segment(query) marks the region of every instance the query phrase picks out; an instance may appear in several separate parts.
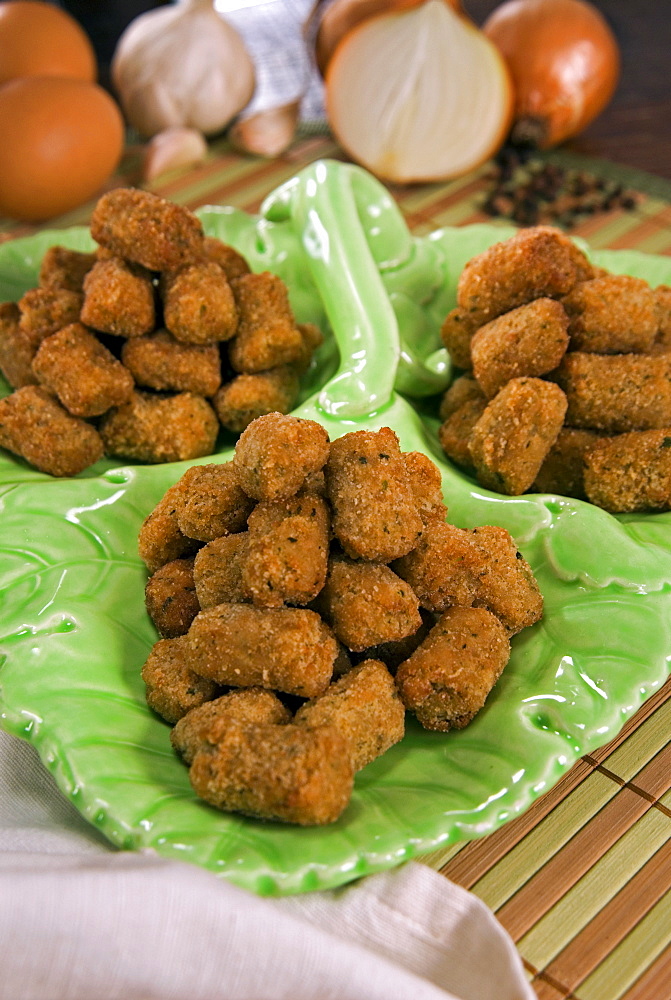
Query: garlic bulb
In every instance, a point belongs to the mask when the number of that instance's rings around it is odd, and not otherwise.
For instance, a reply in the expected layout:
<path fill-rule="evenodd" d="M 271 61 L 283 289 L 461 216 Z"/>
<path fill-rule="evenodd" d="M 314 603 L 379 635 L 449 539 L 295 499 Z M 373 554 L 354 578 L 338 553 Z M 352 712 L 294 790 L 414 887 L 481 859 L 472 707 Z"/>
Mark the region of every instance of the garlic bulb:
<path fill-rule="evenodd" d="M 112 62 L 112 81 L 128 121 L 143 136 L 150 137 L 167 128 L 179 126 L 194 128 L 206 135 L 212 135 L 222 130 L 251 99 L 255 84 L 254 66 L 243 40 L 235 29 L 215 11 L 212 0 L 181 0 L 176 4 L 151 10 L 134 19 L 119 38 Z"/>

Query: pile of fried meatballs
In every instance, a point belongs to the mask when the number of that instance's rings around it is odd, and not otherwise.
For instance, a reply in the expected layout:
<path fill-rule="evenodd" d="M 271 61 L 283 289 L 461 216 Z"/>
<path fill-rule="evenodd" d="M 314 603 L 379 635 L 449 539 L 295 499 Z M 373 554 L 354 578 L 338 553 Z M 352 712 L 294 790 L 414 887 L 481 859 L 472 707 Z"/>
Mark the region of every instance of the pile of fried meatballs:
<path fill-rule="evenodd" d="M 442 339 L 460 373 L 441 401 L 439 439 L 446 454 L 488 488 L 503 494 L 552 493 L 586 500 L 613 513 L 671 510 L 671 286 L 652 287 L 641 278 L 610 273 L 593 265 L 572 240 L 558 230 L 541 226 L 522 230 L 467 262 L 458 281 L 457 304 L 442 324 Z"/>
<path fill-rule="evenodd" d="M 56 476 L 75 476 L 105 455 L 147 463 L 181 461 L 213 454 L 221 426 L 237 434 L 260 413 L 292 410 L 298 398 L 300 380 L 323 336 L 313 324 L 296 323 L 284 281 L 270 272 L 252 273 L 243 256 L 219 239 L 205 236 L 200 220 L 187 209 L 140 189 L 118 188 L 102 196 L 93 212 L 90 230 L 99 247 L 90 254 L 53 245 L 42 259 L 38 284 L 17 302 L 0 303 L 0 370 L 15 391 L 0 402 L 0 445 L 20 456 L 41 471 Z"/>
<path fill-rule="evenodd" d="M 142 669 L 148 705 L 173 726 L 170 740 L 187 765 L 195 794 L 218 809 L 303 825 L 333 823 L 348 806 L 355 773 L 403 738 L 406 712 L 410 711 L 427 730 L 463 729 L 483 706 L 509 658 L 511 637 L 543 617 L 543 599 L 532 571 L 507 531 L 494 525 L 465 530 L 447 522 L 440 469 L 422 452 L 403 452 L 392 428 L 353 431 L 331 441 L 320 423 L 273 412 L 255 419 L 240 435 L 231 462 L 193 465 L 170 487 L 140 528 L 139 553 L 150 574 L 145 590 L 146 608 L 160 635 Z"/>

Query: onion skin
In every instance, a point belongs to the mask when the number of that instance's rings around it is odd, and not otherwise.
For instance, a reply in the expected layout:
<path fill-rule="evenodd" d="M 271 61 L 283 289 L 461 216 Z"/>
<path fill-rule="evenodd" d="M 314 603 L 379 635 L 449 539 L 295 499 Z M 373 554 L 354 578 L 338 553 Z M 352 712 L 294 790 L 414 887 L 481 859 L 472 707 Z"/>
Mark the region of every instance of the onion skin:
<path fill-rule="evenodd" d="M 335 0 L 321 13 L 323 6 L 319 1 L 313 10 L 313 15 L 319 22 L 315 39 L 315 59 L 320 72 L 324 77 L 329 62 L 340 40 L 354 27 L 376 14 L 397 12 L 410 9 L 421 4 L 425 0 Z M 445 0 L 459 15 L 463 14 L 460 0 Z"/>
<path fill-rule="evenodd" d="M 616 39 L 601 13 L 586 0 L 508 0 L 492 13 L 483 26 L 483 31 L 500 50 L 509 68 L 515 93 L 515 112 L 511 138 L 513 142 L 529 144 L 541 149 L 550 148 L 579 133 L 602 112 L 613 96 L 620 77 L 620 54 Z"/>

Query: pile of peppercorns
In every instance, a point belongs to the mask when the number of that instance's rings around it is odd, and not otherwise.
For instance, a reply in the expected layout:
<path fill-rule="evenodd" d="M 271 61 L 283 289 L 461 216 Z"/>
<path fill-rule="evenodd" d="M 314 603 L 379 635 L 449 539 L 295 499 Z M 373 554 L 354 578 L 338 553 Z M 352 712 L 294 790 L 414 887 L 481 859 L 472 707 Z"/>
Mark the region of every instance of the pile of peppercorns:
<path fill-rule="evenodd" d="M 570 229 L 590 215 L 618 208 L 631 211 L 638 205 L 638 195 L 616 180 L 598 176 L 587 171 L 546 161 L 530 146 L 505 144 L 495 158 L 488 179 L 490 183 L 482 207 L 489 216 L 504 218 L 523 226 L 548 224 Z"/>

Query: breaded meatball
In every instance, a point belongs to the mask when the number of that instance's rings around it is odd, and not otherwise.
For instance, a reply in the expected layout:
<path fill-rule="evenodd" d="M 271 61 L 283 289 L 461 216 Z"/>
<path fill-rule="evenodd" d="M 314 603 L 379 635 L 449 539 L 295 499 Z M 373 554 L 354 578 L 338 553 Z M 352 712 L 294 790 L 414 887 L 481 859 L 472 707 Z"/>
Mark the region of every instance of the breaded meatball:
<path fill-rule="evenodd" d="M 177 722 L 170 734 L 171 743 L 186 763 L 190 764 L 197 753 L 202 749 L 217 745 L 225 728 L 232 723 L 249 723 L 282 725 L 291 721 L 291 713 L 274 693 L 257 687 L 232 691 L 192 709 Z"/>
<path fill-rule="evenodd" d="M 84 278 L 84 299 L 80 314 L 81 322 L 98 331 L 126 338 L 139 337 L 153 330 L 156 322 L 155 295 L 151 277 L 147 271 L 117 258 L 112 257 L 96 262 Z"/>
<path fill-rule="evenodd" d="M 510 379 L 525 376 L 538 376 L 548 373 L 558 366 L 569 345 L 568 326 L 568 317 L 561 303 L 549 298 L 539 298 L 516 308 L 496 318 L 478 329 L 471 342 L 471 353 L 474 375 L 487 398 L 492 399 Z"/>
<path fill-rule="evenodd" d="M 213 454 L 219 427 L 215 413 L 205 399 L 192 393 L 183 393 L 166 397 L 155 396 L 135 391 L 128 402 L 111 410 L 103 417 L 99 429 L 108 455 L 150 463 L 171 462 L 197 458 Z"/>
<path fill-rule="evenodd" d="M 584 463 L 587 452 L 605 436 L 593 430 L 566 427 L 562 427 L 556 440 L 542 464 L 531 487 L 534 492 L 559 494 L 565 496 L 585 500 L 586 496 L 584 485 Z"/>
<path fill-rule="evenodd" d="M 73 416 L 48 392 L 42 387 L 29 385 L 18 389 L 0 401 L 0 446 L 20 456 L 40 471 L 57 477 L 74 476 L 103 457 L 103 442 L 95 428 L 81 419 Z"/>
<path fill-rule="evenodd" d="M 556 440 L 563 423 L 567 408 L 567 398 L 557 384 L 535 378 L 517 378 L 509 381 L 488 405 L 472 430 L 468 446 L 478 480 L 485 487 L 508 495 L 518 495 L 526 492 L 532 484 L 547 454 Z"/>
<path fill-rule="evenodd" d="M 469 470 L 473 465 L 473 460 L 470 452 L 469 445 L 474 428 L 483 414 L 487 406 L 487 400 L 483 393 L 466 400 L 455 410 L 449 414 L 439 428 L 438 433 L 438 439 L 445 454 L 456 464 Z"/>
<path fill-rule="evenodd" d="M 567 294 L 577 282 L 592 276 L 592 269 L 584 254 L 559 230 L 544 226 L 523 228 L 509 239 L 495 244 L 469 261 L 463 269 L 458 282 L 457 303 L 473 325 L 479 326 L 514 308 L 539 297 L 559 298 Z"/>
<path fill-rule="evenodd" d="M 244 492 L 240 486 L 233 461 L 224 463 L 211 463 L 192 466 L 184 472 L 180 480 L 180 489 L 175 499 L 175 507 L 178 526 L 184 535 L 207 543 L 221 536 L 243 530 L 254 503 Z"/>
<path fill-rule="evenodd" d="M 301 608 L 261 608 L 229 603 L 206 609 L 195 617 L 188 634 L 188 660 L 193 669 L 219 683 L 236 687 L 259 686 L 309 698 L 321 694 L 329 684 L 338 648 L 337 643 L 330 630 L 315 612 Z"/>
<path fill-rule="evenodd" d="M 455 366 L 460 369 L 469 370 L 472 366 L 470 349 L 472 337 L 477 329 L 477 323 L 472 320 L 466 310 L 455 306 L 447 315 L 443 321 L 440 332 L 442 342 Z"/>
<path fill-rule="evenodd" d="M 197 752 L 188 773 L 194 790 L 199 797 L 219 809 L 306 826 L 327 824 L 335 821 L 348 805 L 352 791 L 353 771 L 347 741 L 334 726 L 313 728 L 291 725 L 232 724 L 227 726 L 216 746 Z"/>
<path fill-rule="evenodd" d="M 651 356 L 634 354 L 604 355 L 574 351 L 567 353 L 553 376 L 565 392 L 568 403 L 566 422 L 570 426 L 591 428 L 612 434 L 671 426 L 671 353 Z"/>
<path fill-rule="evenodd" d="M 40 266 L 38 283 L 41 288 L 60 288 L 82 294 L 84 277 L 96 261 L 95 253 L 82 252 L 58 245 L 54 245 L 47 249 L 42 259 Z"/>
<path fill-rule="evenodd" d="M 409 476 L 411 490 L 417 502 L 419 514 L 423 522 L 433 519 L 445 520 L 447 513 L 447 507 L 443 499 L 442 484 L 442 473 L 436 464 L 422 452 L 414 451 L 402 453 L 405 466 Z"/>
<path fill-rule="evenodd" d="M 35 348 L 46 338 L 66 326 L 79 320 L 83 299 L 83 295 L 61 288 L 34 288 L 27 291 L 18 302 L 20 315 L 19 322 L 20 328 Z"/>
<path fill-rule="evenodd" d="M 305 352 L 304 338 L 297 326 L 290 306 L 287 289 L 281 278 L 269 272 L 245 275 L 234 282 L 233 288 L 239 316 L 237 333 L 229 348 L 229 356 L 232 367 L 236 372 L 251 374 L 303 360 Z"/>
<path fill-rule="evenodd" d="M 116 188 L 103 195 L 96 204 L 91 219 L 91 235 L 95 241 L 115 255 L 140 264 L 152 271 L 173 271 L 193 260 L 202 259 L 204 239 L 202 225 L 196 216 L 187 209 L 150 192 L 132 188 Z"/>
<path fill-rule="evenodd" d="M 350 748 L 354 771 L 358 771 L 402 739 L 405 731 L 405 710 L 392 676 L 380 660 L 368 659 L 352 669 L 331 685 L 324 694 L 300 707 L 294 718 L 296 724 L 309 726 L 332 725 L 346 738 Z"/>
<path fill-rule="evenodd" d="M 159 330 L 145 336 L 131 339 L 124 342 L 120 359 L 131 373 L 138 385 L 161 391 L 190 392 L 207 397 L 213 397 L 221 385 L 221 362 L 218 345 L 198 345 L 181 343 L 165 330 Z"/>
<path fill-rule="evenodd" d="M 590 501 L 613 513 L 623 513 L 641 511 L 665 511 L 671 509 L 671 425 L 667 428 L 632 432 L 601 440 L 591 448 L 585 457 L 585 491 Z"/>
<path fill-rule="evenodd" d="M 21 330 L 19 322 L 20 312 L 17 304 L 13 302 L 0 303 L 0 371 L 11 387 L 17 389 L 27 385 L 34 385 L 39 382 L 32 369 L 32 361 L 36 352 L 37 346 L 25 332 Z"/>
<path fill-rule="evenodd" d="M 624 275 L 608 274 L 578 284 L 561 301 L 569 317 L 569 333 L 571 341 L 571 350 L 605 354 L 647 352 L 651 346 L 658 330 L 658 319 L 654 294 L 648 283 L 642 279 Z"/>
<path fill-rule="evenodd" d="M 33 371 L 44 387 L 54 393 L 69 412 L 75 416 L 90 418 L 103 414 L 112 407 L 121 405 L 128 401 L 133 394 L 134 382 L 130 373 L 81 323 L 73 323 L 42 341 L 33 360 Z"/>
<path fill-rule="evenodd" d="M 444 611 L 427 638 L 398 669 L 396 679 L 402 701 L 426 729 L 445 731 L 464 728 L 481 709 L 509 659 L 510 645 L 505 628 L 492 613 L 483 608 L 452 607 Z"/>
<path fill-rule="evenodd" d="M 534 624 L 542 618 L 544 602 L 542 594 L 529 563 L 525 560 L 509 532 L 502 527 L 487 525 L 472 529 L 473 544 L 482 552 L 483 560 L 476 587 L 474 605 L 486 608 L 497 616 L 511 636 Z"/>
<path fill-rule="evenodd" d="M 221 387 L 213 398 L 212 402 L 222 426 L 236 433 L 243 431 L 255 418 L 274 412 L 286 414 L 295 406 L 299 393 L 299 378 L 291 366 L 282 366 L 265 372 L 238 375 Z"/>
<path fill-rule="evenodd" d="M 329 560 L 327 579 L 315 605 L 333 629 L 334 634 L 349 650 L 360 651 L 380 643 L 399 640 L 415 633 L 421 625 L 418 600 L 411 587 L 388 566 L 379 563 L 353 561 L 344 556 L 332 556 Z"/>
<path fill-rule="evenodd" d="M 197 597 L 201 608 L 205 609 L 224 603 L 243 603 L 248 601 L 242 583 L 242 569 L 245 559 L 248 541 L 248 532 L 241 532 L 216 538 L 202 547 L 196 555 L 194 565 L 194 579 Z"/>
<path fill-rule="evenodd" d="M 171 561 L 195 553 L 199 546 L 198 542 L 185 536 L 180 530 L 177 520 L 176 503 L 182 488 L 179 482 L 169 488 L 155 507 L 144 520 L 140 529 L 138 540 L 138 553 L 150 573 L 154 573 L 158 568 Z"/>
<path fill-rule="evenodd" d="M 472 374 L 465 373 L 454 380 L 442 396 L 439 409 L 439 418 L 444 422 L 467 402 L 474 400 L 479 400 L 485 405 L 487 400 L 479 384 Z"/>
<path fill-rule="evenodd" d="M 163 276 L 162 287 L 165 326 L 179 342 L 203 345 L 229 340 L 235 333 L 238 325 L 238 313 L 231 287 L 225 274 L 217 264 L 210 262 L 191 263 L 176 272 Z"/>
<path fill-rule="evenodd" d="M 233 460 L 242 487 L 249 496 L 259 500 L 271 500 L 287 498 L 297 493 L 304 485 L 309 475 L 322 469 L 329 455 L 329 440 L 327 432 L 316 422 L 278 413 L 271 413 L 255 419 L 242 433 L 237 443 Z"/>
<path fill-rule="evenodd" d="M 161 638 L 174 638 L 186 633 L 197 613 L 201 610 L 196 593 L 194 578 L 194 557 L 173 560 L 165 564 L 153 573 L 145 587 L 145 606 Z"/>
<path fill-rule="evenodd" d="M 390 427 L 384 427 L 377 431 L 357 431 L 346 434 L 332 443 L 325 471 L 328 498 L 333 510 L 333 532 L 349 557 L 386 563 L 405 554 L 417 544 L 423 525 L 418 502 L 413 492 L 408 471 L 401 453 L 397 435 Z"/>
<path fill-rule="evenodd" d="M 217 692 L 217 685 L 194 672 L 187 664 L 184 657 L 185 637 L 159 639 L 153 646 L 148 658 L 142 668 L 141 675 L 146 687 L 146 699 L 150 708 L 170 723 L 174 723 L 192 709 L 215 697 Z"/>
<path fill-rule="evenodd" d="M 430 611 L 438 613 L 453 605 L 470 606 L 476 600 L 478 580 L 483 568 L 483 555 L 474 545 L 472 533 L 446 522 L 433 521 L 425 527 L 418 545 L 408 554 L 392 563 L 393 570 L 410 585 L 421 606 Z"/>
<path fill-rule="evenodd" d="M 244 256 L 232 247 L 221 240 L 211 236 L 205 236 L 203 243 L 203 255 L 206 260 L 217 264 L 223 271 L 230 283 L 250 272 L 250 268 Z"/>
<path fill-rule="evenodd" d="M 302 494 L 284 501 L 267 501 L 259 503 L 249 517 L 248 545 L 242 567 L 242 589 L 255 605 L 263 607 L 279 607 L 286 603 L 306 606 L 321 590 L 326 579 L 330 529 L 329 511 L 323 499 L 315 494 Z"/>

